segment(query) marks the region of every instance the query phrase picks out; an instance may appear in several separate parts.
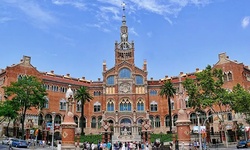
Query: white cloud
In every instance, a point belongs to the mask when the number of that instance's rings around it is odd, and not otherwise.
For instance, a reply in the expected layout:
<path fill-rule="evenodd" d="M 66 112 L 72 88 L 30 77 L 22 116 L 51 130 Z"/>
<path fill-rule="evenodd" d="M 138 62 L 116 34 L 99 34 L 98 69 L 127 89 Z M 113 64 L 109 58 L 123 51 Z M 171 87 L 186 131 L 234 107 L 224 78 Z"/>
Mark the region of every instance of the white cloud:
<path fill-rule="evenodd" d="M 0 23 L 5 23 L 13 19 L 11 18 L 7 17 L 4 17 L 0 18 Z"/>
<path fill-rule="evenodd" d="M 152 36 L 152 32 L 150 31 L 151 32 L 147 32 L 147 35 L 150 39 Z"/>
<path fill-rule="evenodd" d="M 85 5 L 82 1 L 76 0 L 52 0 L 52 3 L 58 5 L 70 5 L 74 7 L 80 9 L 84 9 L 82 10 L 86 9 L 86 6 Z"/>
<path fill-rule="evenodd" d="M 132 28 L 129 28 L 129 33 L 130 33 L 134 35 L 139 36 L 137 32 L 135 31 L 134 27 L 130 27 Z"/>
<path fill-rule="evenodd" d="M 241 24 L 243 28 L 246 28 L 249 24 L 250 20 L 250 16 L 247 16 L 243 18 Z"/>

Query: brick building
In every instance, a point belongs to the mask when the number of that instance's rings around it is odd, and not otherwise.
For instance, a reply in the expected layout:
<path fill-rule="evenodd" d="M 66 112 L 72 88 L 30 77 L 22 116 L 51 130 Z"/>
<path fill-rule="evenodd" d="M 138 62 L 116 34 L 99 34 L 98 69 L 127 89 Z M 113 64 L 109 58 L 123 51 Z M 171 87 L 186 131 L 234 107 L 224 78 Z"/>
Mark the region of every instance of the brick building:
<path fill-rule="evenodd" d="M 144 60 L 142 69 L 134 65 L 134 42 L 129 42 L 128 38 L 129 36 L 125 15 L 123 15 L 122 22 L 120 29 L 120 41 L 115 43 L 115 65 L 111 68 L 107 68 L 106 62 L 103 62 L 103 79 L 98 79 L 98 81 L 93 81 L 83 78 L 75 78 L 70 76 L 70 74 L 64 75 L 57 75 L 54 71 L 44 72 L 37 70 L 31 63 L 31 58 L 28 56 L 23 56 L 23 58 L 19 63 L 8 66 L 0 71 L 0 101 L 5 101 L 3 86 L 10 85 L 11 82 L 15 82 L 20 76 L 27 75 L 32 75 L 42 79 L 48 94 L 47 99 L 47 103 L 42 111 L 36 110 L 28 111 L 26 119 L 33 122 L 33 126 L 40 129 L 40 136 L 49 135 L 48 129 L 52 121 L 52 112 L 56 112 L 55 119 L 55 132 L 57 132 L 57 137 L 60 133 L 60 125 L 67 110 L 65 96 L 68 86 L 71 85 L 71 89 L 75 92 L 80 86 L 87 86 L 90 92 L 93 97 L 92 101 L 86 103 L 84 107 L 85 113 L 83 123 L 85 134 L 103 134 L 105 139 L 122 140 L 126 140 L 126 136 L 132 137 L 136 140 L 142 139 L 147 140 L 150 136 L 149 132 L 160 133 L 167 133 L 169 130 L 169 117 L 167 100 L 159 95 L 160 89 L 163 84 L 164 80 L 171 80 L 178 92 L 172 100 L 171 98 L 172 118 L 174 127 L 175 123 L 178 118 L 178 111 L 184 103 L 191 122 L 191 128 L 197 124 L 197 117 L 195 111 L 188 106 L 188 97 L 183 89 L 182 82 L 187 78 L 195 78 L 195 73 L 202 70 L 197 69 L 192 73 L 186 73 L 180 72 L 179 75 L 171 77 L 166 76 L 161 79 L 156 80 L 147 78 L 147 62 Z M 218 62 L 212 67 L 222 69 L 224 73 L 225 88 L 231 91 L 233 86 L 239 83 L 248 90 L 250 90 L 250 69 L 242 63 L 230 60 L 226 53 L 220 53 Z M 244 122 L 243 116 L 235 113 L 230 110 L 225 110 L 222 116 L 226 119 L 227 129 L 231 140 L 234 140 L 233 125 L 233 121 Z M 206 109 L 201 114 L 201 123 L 208 118 L 211 132 L 219 132 L 219 121 L 217 117 L 212 115 L 211 110 Z M 80 122 L 81 103 L 76 100 L 73 106 L 74 119 L 79 128 Z M 21 124 L 17 121 L 10 124 L 13 128 L 13 134 L 16 135 Z M 0 134 L 4 134 L 4 128 L 7 125 L 3 122 L 0 126 L 2 130 Z"/>

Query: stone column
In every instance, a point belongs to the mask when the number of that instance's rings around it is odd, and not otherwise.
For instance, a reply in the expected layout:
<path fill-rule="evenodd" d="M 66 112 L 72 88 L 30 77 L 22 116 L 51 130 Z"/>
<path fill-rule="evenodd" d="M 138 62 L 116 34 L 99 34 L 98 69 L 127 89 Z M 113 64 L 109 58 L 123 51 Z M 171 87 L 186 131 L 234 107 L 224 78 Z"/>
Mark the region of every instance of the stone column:
<path fill-rule="evenodd" d="M 191 121 L 189 120 L 186 112 L 184 111 L 186 110 L 180 109 L 178 112 L 178 120 L 176 122 L 177 129 L 177 133 L 178 139 L 175 140 L 178 140 L 179 146 L 179 147 L 183 147 L 184 144 L 184 148 L 187 149 L 189 148 L 189 145 L 191 141 L 190 134 L 190 125 Z"/>

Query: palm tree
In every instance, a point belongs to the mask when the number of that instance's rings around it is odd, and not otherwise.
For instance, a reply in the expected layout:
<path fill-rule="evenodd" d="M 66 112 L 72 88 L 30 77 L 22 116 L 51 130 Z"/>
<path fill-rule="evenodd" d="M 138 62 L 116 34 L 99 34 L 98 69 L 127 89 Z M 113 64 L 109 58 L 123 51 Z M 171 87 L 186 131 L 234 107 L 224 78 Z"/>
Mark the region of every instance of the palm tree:
<path fill-rule="evenodd" d="M 93 99 L 93 98 L 90 94 L 87 88 L 88 87 L 83 86 L 79 88 L 76 92 L 75 96 L 74 96 L 77 101 L 78 99 L 81 103 L 81 115 L 80 119 L 81 127 L 81 135 L 84 135 L 84 128 L 83 124 L 84 116 L 84 105 L 86 102 L 86 101 L 90 102 L 89 101 Z"/>
<path fill-rule="evenodd" d="M 170 80 L 166 80 L 168 81 L 165 81 L 161 88 L 160 92 L 160 96 L 164 97 L 168 99 L 168 103 L 169 117 L 170 133 L 172 133 L 172 122 L 171 107 L 171 103 L 170 99 L 176 94 L 176 90 L 173 86 L 172 82 Z"/>

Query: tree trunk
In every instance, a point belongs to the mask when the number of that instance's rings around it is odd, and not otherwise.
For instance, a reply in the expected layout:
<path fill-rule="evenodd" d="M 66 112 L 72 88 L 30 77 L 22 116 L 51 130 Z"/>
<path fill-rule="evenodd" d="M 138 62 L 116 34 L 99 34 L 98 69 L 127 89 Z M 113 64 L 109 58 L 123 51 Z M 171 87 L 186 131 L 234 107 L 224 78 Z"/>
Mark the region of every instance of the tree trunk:
<path fill-rule="evenodd" d="M 81 108 L 82 106 L 81 115 L 80 121 L 81 123 L 81 135 L 85 135 L 84 130 L 84 121 L 83 123 L 84 119 L 84 104 L 82 100 L 81 105 L 82 103 Z"/>
<path fill-rule="evenodd" d="M 8 138 L 9 136 L 9 128 L 10 120 L 8 120 L 8 124 L 6 129 L 7 135 Z"/>
<path fill-rule="evenodd" d="M 24 129 L 25 117 L 27 108 L 25 106 L 21 119 L 22 117 L 22 123 L 21 121 L 22 125 L 22 139 L 25 139 L 24 135 L 25 133 Z"/>
<path fill-rule="evenodd" d="M 171 104 L 170 97 L 168 97 L 168 103 L 169 117 L 169 121 L 170 129 L 170 133 L 172 133 L 172 121 L 171 108 Z"/>

